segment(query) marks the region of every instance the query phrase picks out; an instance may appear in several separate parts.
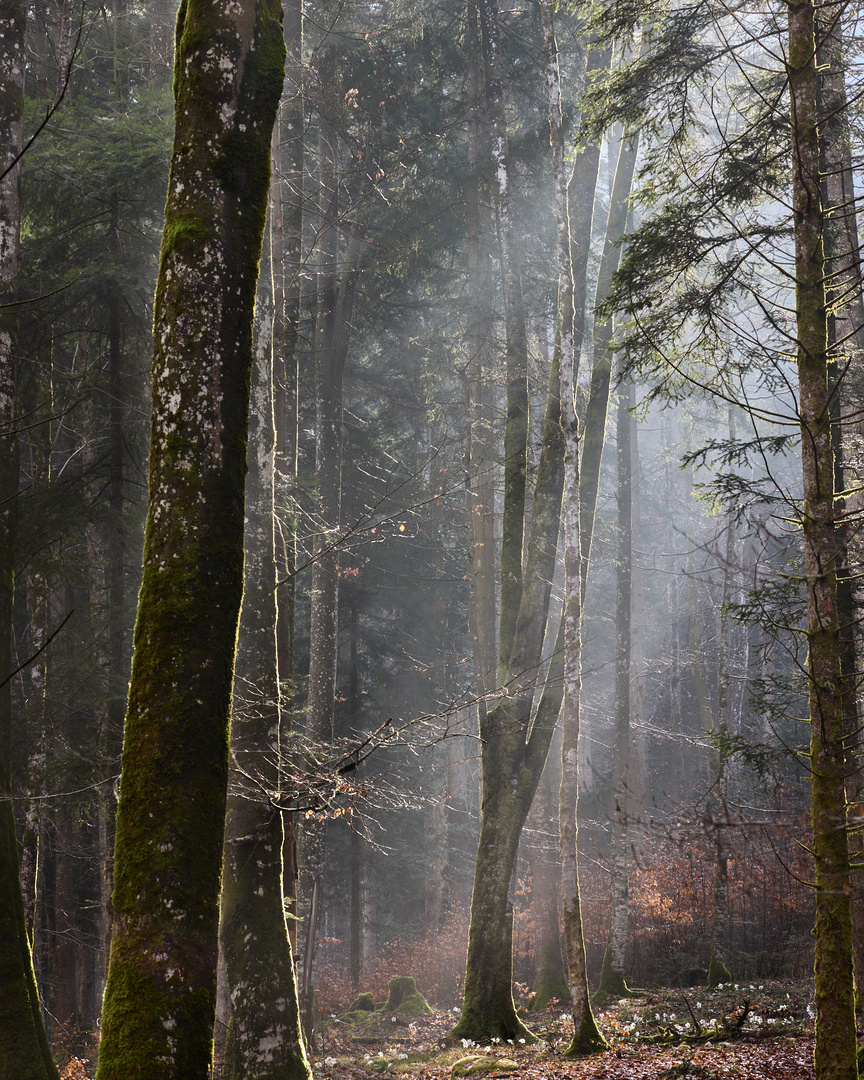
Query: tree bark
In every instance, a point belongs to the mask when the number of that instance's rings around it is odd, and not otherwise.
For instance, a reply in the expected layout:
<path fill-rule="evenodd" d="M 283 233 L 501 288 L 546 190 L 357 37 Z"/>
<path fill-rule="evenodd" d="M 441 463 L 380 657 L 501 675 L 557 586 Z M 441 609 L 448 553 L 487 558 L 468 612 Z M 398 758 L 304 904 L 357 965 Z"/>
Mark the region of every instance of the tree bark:
<path fill-rule="evenodd" d="M 51 1056 L 40 1009 L 25 918 L 11 784 L 14 571 L 18 518 L 19 461 L 17 405 L 17 375 L 14 309 L 0 307 L 0 1075 L 21 1080 L 57 1080 L 58 1073 Z M 0 7 L 0 165 L 6 169 L 22 147 L 22 120 L 25 62 L 26 11 L 17 0 L 5 0 Z M 21 215 L 19 189 L 20 166 L 15 166 L 0 182 L 0 299 L 5 304 L 14 299 L 18 266 Z"/>
<path fill-rule="evenodd" d="M 594 355 L 582 441 L 580 487 L 581 543 L 584 557 L 582 567 L 583 579 L 587 579 L 605 433 L 613 355 L 611 316 L 594 322 Z M 612 192 L 604 246 L 595 295 L 595 307 L 599 307 L 608 297 L 612 277 L 620 264 L 621 243 L 626 231 L 630 194 L 638 150 L 638 134 L 625 132 L 618 158 Z"/>
<path fill-rule="evenodd" d="M 302 1039 L 294 968 L 283 903 L 283 815 L 273 808 L 279 792 L 281 705 L 276 633 L 277 624 L 274 495 L 274 430 L 272 366 L 273 297 L 269 269 L 269 251 L 266 245 L 256 307 L 255 363 L 253 368 L 246 484 L 246 534 L 245 585 L 238 638 L 231 743 L 233 770 L 227 809 L 220 933 L 231 1005 L 229 1068 L 232 1080 L 308 1080 L 311 1075 Z"/>
<path fill-rule="evenodd" d="M 630 436 L 631 406 L 633 402 L 632 384 L 628 379 L 619 389 L 617 420 L 618 541 L 616 575 L 615 711 L 612 784 L 612 866 L 610 884 L 610 916 L 607 943 L 596 1000 L 612 997 L 618 998 L 629 994 L 624 975 L 629 913 L 629 874 L 630 840 L 629 834 L 631 611 L 632 589 L 632 466 Z"/>
<path fill-rule="evenodd" d="M 552 11 L 548 0 L 541 0 L 544 35 L 557 228 L 558 306 L 555 352 L 558 359 L 560 413 L 564 447 L 563 527 L 564 545 L 565 597 L 561 624 L 545 692 L 538 709 L 538 721 L 552 705 L 551 687 L 556 679 L 561 687 L 555 717 L 563 701 L 562 742 L 562 776 L 559 803 L 559 835 L 564 933 L 574 1033 L 566 1053 L 570 1056 L 595 1052 L 607 1046 L 593 1016 L 588 991 L 578 874 L 577 822 L 579 737 L 581 702 L 581 631 L 584 575 L 580 528 L 581 483 L 580 474 L 580 436 L 576 410 L 577 365 L 585 329 L 587 267 L 600 148 L 594 144 L 577 155 L 570 181 L 571 192 L 575 182 L 580 185 L 572 232 L 569 212 L 571 205 L 564 169 L 560 77 Z M 590 50 L 587 66 L 588 73 L 609 60 L 606 50 Z"/>
<path fill-rule="evenodd" d="M 184 0 L 178 16 L 175 70 L 175 136 L 155 305 L 150 495 L 123 756 L 115 854 L 114 931 L 103 1013 L 98 1079 L 206 1080 L 211 1060 L 215 1004 L 219 896 L 228 768 L 228 733 L 236 636 L 243 584 L 243 510 L 254 302 L 268 191 L 271 134 L 284 76 L 284 44 L 278 5 L 248 0 L 227 7 L 204 0 Z"/>
<path fill-rule="evenodd" d="M 563 448 L 560 423 L 559 354 L 553 357 L 529 536 L 523 548 L 527 476 L 527 361 L 520 267 L 509 203 L 509 160 L 499 59 L 500 46 L 497 5 L 491 0 L 480 3 L 495 194 L 496 221 L 504 285 L 507 350 L 507 417 L 504 441 L 504 492 L 497 687 L 504 694 L 491 709 L 480 711 L 481 759 L 481 824 L 471 908 L 463 1013 L 453 1035 L 478 1041 L 493 1037 L 505 1039 L 533 1038 L 516 1015 L 512 994 L 512 929 L 516 858 L 520 835 L 544 765 L 557 715 L 532 717 L 533 692 L 538 676 L 557 551 L 563 479 Z"/>
<path fill-rule="evenodd" d="M 854 578 L 850 565 L 849 500 L 840 495 L 846 488 L 846 445 L 851 424 L 843 418 L 847 381 L 864 354 L 864 304 L 862 300 L 860 244 L 855 213 L 853 174 L 840 13 L 837 5 L 831 4 L 818 9 L 816 26 L 819 64 L 820 143 L 828 315 L 829 377 L 832 390 L 831 403 L 835 485 L 835 525 L 838 547 L 838 612 L 847 766 L 847 797 L 850 817 L 860 819 L 848 833 L 852 863 L 852 909 L 855 982 L 860 991 L 855 998 L 859 1017 L 864 1011 L 864 898 L 864 836 L 860 823 L 863 794 L 860 766 L 861 746 L 858 661 L 859 648 Z"/>
<path fill-rule="evenodd" d="M 804 570 L 807 596 L 808 677 L 810 702 L 812 799 L 811 806 L 816 895 L 815 952 L 815 1061 L 817 1080 L 855 1080 L 857 1074 L 850 899 L 850 864 L 845 818 L 845 768 L 843 738 L 843 685 L 840 661 L 837 592 L 838 556 L 834 508 L 834 466 L 831 427 L 827 314 L 825 288 L 824 214 L 820 181 L 820 150 L 814 2 L 806 0 L 788 5 L 788 75 L 790 88 L 793 218 L 795 246 L 798 403 L 802 440 Z"/>

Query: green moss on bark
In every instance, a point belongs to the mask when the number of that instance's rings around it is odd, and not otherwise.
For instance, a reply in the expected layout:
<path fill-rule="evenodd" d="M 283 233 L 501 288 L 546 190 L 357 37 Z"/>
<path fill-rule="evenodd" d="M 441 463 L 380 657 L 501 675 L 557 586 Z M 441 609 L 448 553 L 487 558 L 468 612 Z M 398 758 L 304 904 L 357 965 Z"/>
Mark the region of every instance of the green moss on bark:
<path fill-rule="evenodd" d="M 149 512 L 124 742 L 115 852 L 114 932 L 103 1013 L 98 1080 L 206 1080 L 210 1063 L 215 1002 L 218 911 L 228 765 L 228 734 L 235 646 L 243 580 L 244 487 L 254 300 L 268 188 L 270 136 L 282 85 L 272 69 L 282 38 L 279 6 L 269 0 L 247 0 L 217 8 L 197 0 L 184 0 L 178 18 L 175 75 L 175 138 L 155 306 Z M 217 166 L 220 148 L 229 136 L 235 172 Z"/>
<path fill-rule="evenodd" d="M 732 982 L 732 976 L 722 960 L 712 956 L 709 963 L 707 982 L 707 989 L 714 989 L 721 984 L 727 984 Z"/>
<path fill-rule="evenodd" d="M 418 1016 L 433 1013 L 431 1009 L 423 996 L 417 989 L 414 977 L 410 976 L 398 976 L 390 979 L 388 986 L 388 997 L 381 1009 L 382 1013 L 392 1013 L 405 1016 Z"/>
<path fill-rule="evenodd" d="M 634 996 L 635 992 L 628 988 L 623 973 L 614 968 L 611 949 L 607 947 L 604 954 L 599 986 L 592 999 L 596 1003 L 601 1003 L 611 999 L 617 999 Z"/>

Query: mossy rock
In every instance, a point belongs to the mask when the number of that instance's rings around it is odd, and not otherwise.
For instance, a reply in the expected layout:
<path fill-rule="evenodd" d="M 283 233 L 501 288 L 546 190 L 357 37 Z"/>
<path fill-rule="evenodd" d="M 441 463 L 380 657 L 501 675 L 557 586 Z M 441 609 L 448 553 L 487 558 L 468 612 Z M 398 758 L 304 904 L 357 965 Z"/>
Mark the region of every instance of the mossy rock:
<path fill-rule="evenodd" d="M 362 1025 L 367 1025 L 373 1020 L 373 1014 L 363 1009 L 355 1009 L 353 1008 L 337 1017 L 340 1022 L 347 1023 L 353 1026 Z"/>
<path fill-rule="evenodd" d="M 388 998 L 381 1010 L 385 1015 L 392 1014 L 404 1017 L 415 1017 L 432 1014 L 432 1010 L 423 996 L 417 989 L 414 977 L 408 976 L 393 977 L 388 983 Z"/>
<path fill-rule="evenodd" d="M 370 1013 L 375 1011 L 374 997 L 372 993 L 365 992 L 360 994 L 350 1006 L 348 1012 L 351 1013 L 361 1011 Z"/>
<path fill-rule="evenodd" d="M 451 1078 L 512 1072 L 518 1070 L 518 1065 L 513 1059 L 497 1058 L 486 1055 L 472 1055 L 455 1061 L 450 1071 Z"/>

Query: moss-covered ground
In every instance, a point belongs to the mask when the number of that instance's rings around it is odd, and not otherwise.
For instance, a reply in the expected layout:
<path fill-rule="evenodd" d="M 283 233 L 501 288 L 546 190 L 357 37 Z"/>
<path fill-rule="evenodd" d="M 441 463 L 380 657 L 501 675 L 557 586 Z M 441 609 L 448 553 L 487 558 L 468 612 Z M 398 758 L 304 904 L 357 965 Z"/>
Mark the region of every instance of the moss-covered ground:
<path fill-rule="evenodd" d="M 580 1061 L 562 1057 L 572 1035 L 570 1021 L 559 1004 L 525 1018 L 528 1027 L 540 1037 L 536 1045 L 466 1045 L 449 1035 L 459 1014 L 452 1008 L 416 1018 L 358 1010 L 351 1016 L 331 1016 L 318 1025 L 318 1053 L 312 1059 L 313 1075 L 322 1080 L 369 1080 L 377 1074 L 396 1074 L 404 1080 L 451 1080 L 455 1063 L 478 1056 L 515 1062 L 498 1072 L 493 1068 L 481 1070 L 484 1076 L 522 1077 L 527 1080 L 666 1080 L 676 1077 L 701 1077 L 705 1080 L 813 1080 L 813 991 L 812 982 L 752 982 L 726 985 L 712 992 L 703 987 L 652 990 L 639 997 L 610 1002 L 597 1011 L 598 1024 L 611 1047 L 603 1053 Z M 92 1066 L 83 1055 L 66 1071 L 59 1056 L 63 1080 L 92 1080 Z M 217 1065 L 213 1080 L 224 1080 Z"/>

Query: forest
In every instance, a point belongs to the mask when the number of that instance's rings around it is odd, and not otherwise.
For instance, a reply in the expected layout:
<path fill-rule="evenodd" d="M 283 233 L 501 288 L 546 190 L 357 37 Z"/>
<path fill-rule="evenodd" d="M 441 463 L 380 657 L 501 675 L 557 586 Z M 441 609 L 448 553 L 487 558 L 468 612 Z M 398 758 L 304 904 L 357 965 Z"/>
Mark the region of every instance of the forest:
<path fill-rule="evenodd" d="M 859 229 L 864 133 L 864 25 L 852 0 L 249 0 L 1 0 L 0 22 L 0 1080 L 364 1080 L 386 1070 L 412 1080 L 517 1072 L 529 1080 L 748 1076 L 858 1080 L 858 1026 L 864 1027 L 864 824 L 861 568 L 864 563 L 864 314 Z"/>

